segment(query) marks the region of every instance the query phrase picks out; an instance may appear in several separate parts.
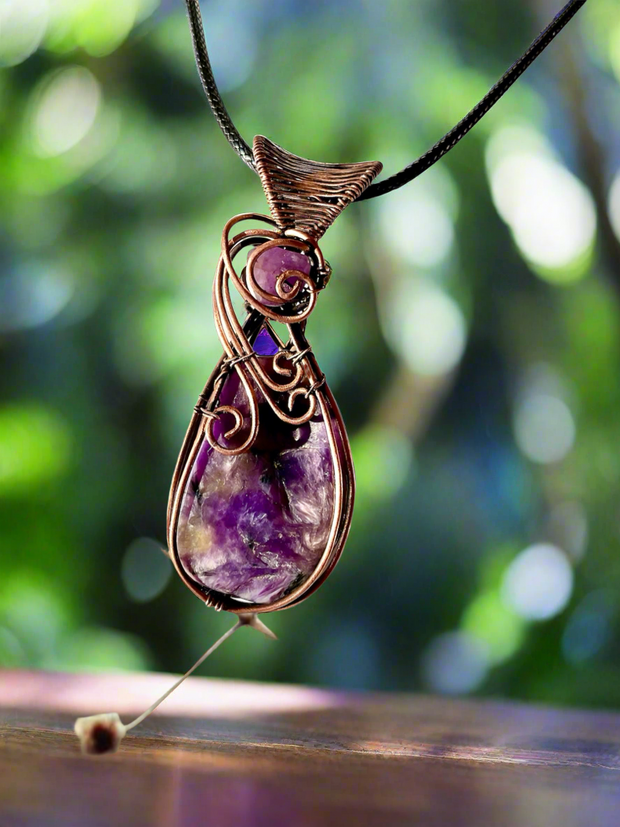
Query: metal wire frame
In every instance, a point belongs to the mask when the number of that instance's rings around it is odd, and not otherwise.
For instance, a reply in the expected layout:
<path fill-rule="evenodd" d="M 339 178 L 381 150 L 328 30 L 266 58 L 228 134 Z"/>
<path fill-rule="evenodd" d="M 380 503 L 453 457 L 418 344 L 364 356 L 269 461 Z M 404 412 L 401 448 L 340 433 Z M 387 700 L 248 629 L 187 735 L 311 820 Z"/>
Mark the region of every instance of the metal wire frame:
<path fill-rule="evenodd" d="M 192 578 L 181 562 L 177 542 L 177 534 L 183 499 L 197 455 L 204 442 L 211 417 L 207 415 L 217 396 L 216 383 L 226 361 L 224 356 L 217 365 L 199 398 L 199 403 L 194 411 L 175 469 L 170 492 L 167 519 L 168 526 L 167 537 L 170 556 L 179 575 L 190 590 L 210 607 L 235 613 L 264 613 L 289 608 L 305 599 L 321 585 L 334 568 L 342 552 L 350 527 L 354 498 L 354 474 L 350 448 L 344 424 L 333 395 L 324 381 L 312 391 L 326 427 L 333 469 L 334 495 L 331 524 L 326 546 L 312 574 L 288 594 L 270 604 L 252 604 L 211 590 Z M 301 324 L 295 324 L 295 339 L 300 351 L 308 350 L 304 358 L 309 360 L 314 376 L 321 373 L 304 335 Z M 243 326 L 244 337 L 252 341 L 262 326 L 264 319 L 258 311 L 251 311 Z M 274 335 L 282 351 L 286 348 L 278 336 Z"/>
<path fill-rule="evenodd" d="M 229 370 L 221 370 L 214 383 L 210 413 L 206 434 L 213 447 L 223 454 L 231 455 L 243 453 L 252 447 L 259 430 L 257 392 L 263 397 L 280 420 L 291 426 L 299 426 L 309 421 L 316 414 L 317 402 L 311 390 L 323 377 L 312 365 L 309 345 L 299 337 L 300 326 L 307 318 L 316 304 L 317 288 L 311 276 L 296 270 L 287 270 L 276 279 L 276 293 L 272 294 L 261 288 L 254 276 L 255 263 L 260 255 L 273 247 L 287 247 L 307 254 L 312 261 L 314 270 L 322 270 L 325 264 L 322 254 L 313 239 L 298 232 L 293 236 L 269 230 L 246 230 L 230 239 L 230 230 L 241 221 L 253 219 L 274 225 L 273 219 L 255 214 L 243 214 L 230 220 L 225 226 L 222 239 L 222 255 L 218 264 L 213 290 L 214 317 L 218 334 L 224 349 L 225 367 L 237 373 L 248 402 L 250 417 L 248 433 L 242 444 L 222 445 L 213 434 L 216 417 L 226 414 L 233 416 L 234 425 L 224 436 L 227 441 L 235 440 L 245 426 L 242 413 L 234 407 L 217 405 L 217 401 Z M 264 368 L 237 318 L 231 299 L 229 284 L 231 280 L 248 305 L 267 319 L 287 324 L 290 340 L 271 360 L 274 375 L 284 377 L 284 381 L 274 381 Z M 234 257 L 248 245 L 255 246 L 247 260 L 244 282 L 234 267 Z M 308 401 L 307 409 L 300 416 L 291 414 L 298 397 L 303 397 Z M 280 400 L 286 396 L 288 411 L 281 406 Z M 295 300 L 300 298 L 300 289 L 304 299 L 293 309 Z M 288 313 L 282 307 L 292 307 Z M 289 289 L 285 292 L 285 281 Z"/>
<path fill-rule="evenodd" d="M 224 353 L 198 400 L 175 468 L 168 505 L 168 543 L 174 565 L 186 585 L 209 606 L 238 613 L 275 611 L 297 604 L 317 588 L 330 573 L 340 556 L 349 530 L 354 498 L 354 472 L 346 430 L 336 404 L 305 335 L 306 321 L 316 304 L 318 291 L 326 285 L 330 270 L 316 241 L 341 211 L 367 188 L 382 166 L 376 162 L 348 165 L 326 165 L 297 157 L 259 136 L 255 141 L 261 160 L 259 172 L 274 217 L 246 212 L 227 221 L 222 234 L 220 255 L 213 286 L 213 306 L 215 323 Z M 180 559 L 177 538 L 182 503 L 198 452 L 206 439 L 215 450 L 226 455 L 238 455 L 250 450 L 259 434 L 259 398 L 264 400 L 283 423 L 293 427 L 305 424 L 319 414 L 325 424 L 332 462 L 334 491 L 330 528 L 325 548 L 311 575 L 280 599 L 269 604 L 253 604 L 208 589 L 188 574 Z M 259 256 L 276 246 L 304 254 L 310 261 L 310 273 L 290 269 L 277 276 L 273 294 L 260 286 L 254 272 Z M 236 406 L 220 404 L 223 387 L 232 370 L 236 372 L 246 397 L 250 421 Z M 263 326 L 267 327 L 279 347 L 270 364 L 273 379 L 252 347 Z M 250 310 L 243 325 L 236 316 L 230 293 L 231 282 Z M 214 423 L 228 414 L 234 425 L 223 435 L 225 445 L 215 436 Z M 268 226 L 248 229 L 231 236 L 232 229 L 248 219 Z M 251 248 L 242 274 L 237 272 L 234 259 L 247 248 Z M 283 343 L 269 322 L 283 323 L 288 329 L 288 341 Z M 302 413 L 292 413 L 301 398 L 308 405 Z"/>

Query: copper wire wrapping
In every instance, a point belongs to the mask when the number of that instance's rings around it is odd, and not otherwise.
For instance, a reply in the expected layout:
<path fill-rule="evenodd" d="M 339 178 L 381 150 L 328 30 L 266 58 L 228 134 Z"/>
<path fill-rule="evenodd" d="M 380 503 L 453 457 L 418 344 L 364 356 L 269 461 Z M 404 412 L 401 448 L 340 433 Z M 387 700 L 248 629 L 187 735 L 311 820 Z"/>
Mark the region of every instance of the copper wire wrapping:
<path fill-rule="evenodd" d="M 215 321 L 224 354 L 198 401 L 175 472 L 169 508 L 169 546 L 175 567 L 187 585 L 211 607 L 236 612 L 257 612 L 272 611 L 293 605 L 308 596 L 330 573 L 341 553 L 350 523 L 353 500 L 353 469 L 349 450 L 344 426 L 336 405 L 305 336 L 305 322 L 315 305 L 318 291 L 317 283 L 328 267 L 315 240 L 299 230 L 290 232 L 274 229 L 276 221 L 266 216 L 248 213 L 232 218 L 225 227 L 222 239 L 222 255 L 218 264 L 213 292 Z M 259 405 L 264 399 L 282 422 L 296 427 L 319 415 L 323 419 L 333 460 L 334 492 L 330 530 L 324 551 L 313 573 L 288 595 L 269 605 L 254 605 L 237 602 L 234 598 L 211 592 L 190 579 L 178 559 L 176 533 L 182 498 L 194 461 L 205 435 L 215 450 L 228 455 L 238 455 L 251 449 L 259 430 Z M 311 275 L 292 270 L 286 271 L 276 280 L 277 295 L 261 290 L 253 277 L 253 265 L 261 251 L 280 245 L 310 256 L 312 263 Z M 222 388 L 231 371 L 236 371 L 248 402 L 249 422 L 234 406 L 218 404 Z M 280 348 L 272 357 L 258 356 L 250 343 L 265 324 Z M 234 424 L 224 435 L 227 441 L 245 435 L 232 446 L 222 445 L 216 440 L 213 429 L 216 421 L 225 413 L 231 416 Z M 242 325 L 234 310 L 230 290 L 231 282 L 249 307 L 249 314 Z M 269 225 L 263 229 L 249 229 L 230 237 L 231 230 L 239 223 L 248 219 Z M 255 248 L 248 254 L 244 277 L 237 272 L 233 260 L 247 247 Z M 268 321 L 282 322 L 288 327 L 289 340 L 283 343 Z M 301 287 L 284 292 L 282 276 L 288 280 L 297 279 Z M 274 375 L 284 377 L 281 383 L 268 374 L 263 365 L 269 357 Z M 301 414 L 294 417 L 290 411 L 300 403 L 308 405 Z M 282 303 L 279 308 L 264 304 L 276 300 Z M 343 436 L 339 441 L 336 435 L 336 427 Z"/>
<path fill-rule="evenodd" d="M 276 280 L 276 295 L 261 289 L 253 275 L 254 264 L 261 253 L 275 246 L 285 247 L 302 252 L 310 257 L 314 271 L 325 268 L 324 259 L 315 241 L 298 233 L 294 238 L 272 230 L 247 230 L 230 238 L 231 229 L 241 221 L 252 219 L 274 226 L 274 219 L 256 214 L 243 214 L 230 220 L 225 227 L 222 239 L 222 255 L 218 264 L 213 291 L 214 314 L 217 331 L 226 355 L 213 385 L 210 402 L 204 409 L 210 413 L 205 433 L 213 447 L 222 453 L 233 455 L 248 451 L 258 435 L 258 391 L 281 421 L 293 426 L 301 425 L 311 420 L 317 410 L 317 402 L 312 393 L 319 388 L 322 376 L 310 359 L 311 349 L 305 340 L 300 326 L 308 317 L 316 303 L 317 287 L 311 276 L 296 270 L 285 271 Z M 284 377 L 282 382 L 274 380 L 266 371 L 236 315 L 230 293 L 231 281 L 249 306 L 266 319 L 287 324 L 289 331 L 289 340 L 272 358 L 271 366 L 275 375 Z M 216 405 L 226 378 L 233 369 L 237 372 L 249 404 L 250 422 L 244 423 L 242 413 L 230 406 Z M 232 447 L 221 445 L 215 437 L 213 430 L 216 418 L 225 412 L 233 417 L 235 425 L 224 435 L 227 440 L 234 439 L 247 424 L 247 436 L 243 442 Z M 244 281 L 234 267 L 234 259 L 244 248 L 251 245 L 255 247 L 248 255 Z M 308 402 L 307 409 L 295 417 L 291 413 L 295 400 L 303 395 Z M 292 312 L 282 312 L 281 306 L 294 307 L 297 299 L 297 305 Z M 270 332 L 276 342 L 280 340 L 270 326 Z M 287 293 L 284 289 L 285 279 L 290 287 Z M 270 306 L 277 302 L 281 307 Z M 286 359 L 290 367 L 282 363 Z"/>
<path fill-rule="evenodd" d="M 353 164 L 327 164 L 301 158 L 286 151 L 263 136 L 256 136 L 253 143 L 253 156 L 257 172 L 260 176 L 272 213 L 279 227 L 283 229 L 295 228 L 318 240 L 347 205 L 359 198 L 382 168 L 381 162 L 364 162 Z"/>
<path fill-rule="evenodd" d="M 254 144 L 259 171 L 273 217 L 248 212 L 228 220 L 222 235 L 221 252 L 213 286 L 213 308 L 216 327 L 224 352 L 195 407 L 173 477 L 168 510 L 168 541 L 173 563 L 186 585 L 209 606 L 238 613 L 275 611 L 301 602 L 324 581 L 339 559 L 350 526 L 354 494 L 354 474 L 346 430 L 335 401 L 305 336 L 306 321 L 316 305 L 318 293 L 327 284 L 331 270 L 316 242 L 339 213 L 365 189 L 382 167 L 376 162 L 349 165 L 322 164 L 294 156 L 259 135 Z M 177 533 L 183 495 L 205 437 L 214 450 L 226 455 L 238 455 L 251 450 L 259 434 L 259 406 L 265 403 L 287 425 L 297 427 L 319 416 L 324 423 L 331 457 L 334 489 L 330 526 L 325 547 L 312 573 L 284 596 L 267 605 L 255 604 L 209 590 L 191 577 L 179 560 Z M 277 246 L 305 255 L 310 260 L 310 273 L 289 269 L 276 276 L 273 294 L 262 287 L 255 277 L 255 266 L 261 254 Z M 236 372 L 247 401 L 247 413 L 221 402 L 223 387 L 232 370 Z M 273 356 L 257 355 L 252 344 L 264 326 L 279 348 Z M 237 317 L 231 295 L 231 283 L 245 303 L 248 314 L 242 324 Z M 216 438 L 214 426 L 225 415 L 232 419 L 231 427 L 222 435 L 227 444 Z M 272 327 L 272 321 L 286 325 L 289 340 L 283 342 Z M 246 220 L 267 226 L 249 228 L 230 236 L 236 226 Z M 249 248 L 244 268 L 238 269 L 234 260 Z"/>

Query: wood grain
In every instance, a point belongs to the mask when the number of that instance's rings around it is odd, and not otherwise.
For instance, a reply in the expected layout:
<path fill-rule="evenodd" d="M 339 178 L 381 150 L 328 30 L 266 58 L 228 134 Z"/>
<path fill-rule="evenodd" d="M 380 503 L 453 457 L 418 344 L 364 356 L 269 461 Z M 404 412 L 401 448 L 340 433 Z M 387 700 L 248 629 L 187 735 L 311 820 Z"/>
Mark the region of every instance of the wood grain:
<path fill-rule="evenodd" d="M 75 716 L 114 710 L 127 717 L 142 710 L 170 681 L 170 675 L 66 675 L 6 671 L 0 674 L 0 827 L 102 827 L 109 825 L 251 827 L 270 825 L 385 827 L 403 825 L 489 827 L 603 827 L 620 824 L 620 715 L 541 708 L 515 704 L 450 700 L 422 696 L 344 694 L 306 688 L 192 679 L 164 705 L 162 712 L 128 735 L 117 755 L 89 758 L 81 755 L 72 728 Z"/>

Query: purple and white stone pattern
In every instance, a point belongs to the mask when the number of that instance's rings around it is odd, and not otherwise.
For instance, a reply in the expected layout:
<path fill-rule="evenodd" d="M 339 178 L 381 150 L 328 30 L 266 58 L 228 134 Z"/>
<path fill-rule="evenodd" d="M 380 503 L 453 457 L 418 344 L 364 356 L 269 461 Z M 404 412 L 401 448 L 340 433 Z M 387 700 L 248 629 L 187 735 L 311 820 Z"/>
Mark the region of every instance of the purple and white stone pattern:
<path fill-rule="evenodd" d="M 272 295 L 277 295 L 276 286 L 277 277 L 288 270 L 296 270 L 308 275 L 311 270 L 311 260 L 302 253 L 280 247 L 272 247 L 260 254 L 254 264 L 254 277 L 259 287 Z M 284 292 L 292 289 L 296 281 L 295 277 L 284 281 Z M 263 301 L 264 306 L 273 307 L 283 303 L 283 301 Z M 259 298 L 254 291 L 250 289 L 255 298 Z"/>
<path fill-rule="evenodd" d="M 334 467 L 325 423 L 319 415 L 301 427 L 289 426 L 279 420 L 264 401 L 259 407 L 260 428 L 257 440 L 250 451 L 237 455 L 224 455 L 214 449 L 205 437 L 195 461 L 183 499 L 177 532 L 177 547 L 181 564 L 190 576 L 208 589 L 252 603 L 271 604 L 300 584 L 313 572 L 326 547 L 334 513 Z M 224 383 L 219 404 L 232 404 L 247 418 L 249 411 L 244 390 L 236 374 L 232 373 Z M 232 424 L 225 414 L 214 429 L 215 438 L 226 444 L 223 434 Z M 343 442 L 337 420 L 332 417 L 339 447 Z M 263 356 L 261 360 L 266 367 L 272 360 Z"/>

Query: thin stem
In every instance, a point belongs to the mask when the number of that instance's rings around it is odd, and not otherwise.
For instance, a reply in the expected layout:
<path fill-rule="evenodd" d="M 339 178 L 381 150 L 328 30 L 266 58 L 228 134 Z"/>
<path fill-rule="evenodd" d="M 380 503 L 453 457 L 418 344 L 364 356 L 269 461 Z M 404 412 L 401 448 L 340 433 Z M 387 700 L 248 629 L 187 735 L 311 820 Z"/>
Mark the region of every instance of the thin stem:
<path fill-rule="evenodd" d="M 138 725 L 146 718 L 188 677 L 226 640 L 231 637 L 237 629 L 246 624 L 240 618 L 237 623 L 221 636 L 196 662 L 182 677 L 175 682 L 173 686 L 169 689 L 144 712 L 133 721 L 124 727 L 127 731 Z"/>

